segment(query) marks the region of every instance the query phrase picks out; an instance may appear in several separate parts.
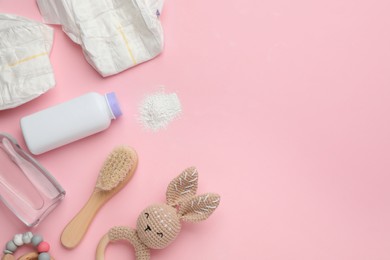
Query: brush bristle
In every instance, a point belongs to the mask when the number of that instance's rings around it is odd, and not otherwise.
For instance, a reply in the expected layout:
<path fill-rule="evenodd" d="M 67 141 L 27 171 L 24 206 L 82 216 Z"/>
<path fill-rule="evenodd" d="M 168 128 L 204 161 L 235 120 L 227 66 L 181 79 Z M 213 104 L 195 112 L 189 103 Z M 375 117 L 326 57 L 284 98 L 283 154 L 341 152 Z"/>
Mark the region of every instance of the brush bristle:
<path fill-rule="evenodd" d="M 129 173 L 132 167 L 134 166 L 136 158 L 133 158 L 135 153 L 130 147 L 121 146 L 114 149 L 109 155 L 100 171 L 100 173 L 96 184 L 96 188 L 107 191 L 112 189 L 116 187 L 119 183 L 123 181 Z"/>

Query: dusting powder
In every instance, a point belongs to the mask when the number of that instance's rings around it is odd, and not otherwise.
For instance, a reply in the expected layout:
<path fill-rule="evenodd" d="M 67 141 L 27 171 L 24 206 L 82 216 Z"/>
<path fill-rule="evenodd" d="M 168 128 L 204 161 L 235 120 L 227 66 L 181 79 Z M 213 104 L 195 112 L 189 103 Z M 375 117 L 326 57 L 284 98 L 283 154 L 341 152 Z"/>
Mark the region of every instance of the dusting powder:
<path fill-rule="evenodd" d="M 160 91 L 146 96 L 142 102 L 139 108 L 139 119 L 145 128 L 155 131 L 166 128 L 172 120 L 173 120 L 181 114 L 181 106 L 180 102 L 176 93 L 165 93 L 164 90 L 160 90 Z"/>

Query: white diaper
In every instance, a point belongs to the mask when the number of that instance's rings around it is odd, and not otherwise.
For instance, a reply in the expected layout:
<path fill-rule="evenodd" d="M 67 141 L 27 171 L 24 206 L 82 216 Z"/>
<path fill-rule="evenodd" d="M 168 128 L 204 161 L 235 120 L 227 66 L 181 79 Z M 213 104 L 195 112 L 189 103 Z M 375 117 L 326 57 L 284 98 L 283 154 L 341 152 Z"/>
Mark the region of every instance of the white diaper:
<path fill-rule="evenodd" d="M 18 16 L 7 14 L 0 14 L 0 110 L 16 107 L 39 96 L 54 86 L 55 82 L 53 71 L 49 58 L 53 40 L 53 29 L 41 23 Z"/>
<path fill-rule="evenodd" d="M 153 58 L 161 52 L 163 47 L 163 32 L 161 24 L 158 18 L 162 8 L 163 0 L 48 0 L 37 0 L 40 11 L 46 23 L 53 24 L 61 24 L 64 32 L 76 43 L 81 45 L 84 55 L 89 64 L 95 68 L 103 77 L 115 74 Z"/>

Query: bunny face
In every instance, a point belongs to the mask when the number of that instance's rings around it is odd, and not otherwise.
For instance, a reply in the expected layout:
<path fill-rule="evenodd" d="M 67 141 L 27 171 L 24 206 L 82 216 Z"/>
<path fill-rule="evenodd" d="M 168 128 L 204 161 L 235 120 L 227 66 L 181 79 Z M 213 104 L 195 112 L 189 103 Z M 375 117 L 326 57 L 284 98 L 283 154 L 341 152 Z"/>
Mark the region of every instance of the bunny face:
<path fill-rule="evenodd" d="M 180 221 L 179 217 L 175 208 L 165 204 L 156 204 L 151 206 L 150 206 L 143 210 L 138 218 L 137 223 L 137 232 L 138 236 L 143 243 L 148 247 L 154 249 L 160 249 L 164 248 L 174 241 L 180 231 L 181 227 Z"/>

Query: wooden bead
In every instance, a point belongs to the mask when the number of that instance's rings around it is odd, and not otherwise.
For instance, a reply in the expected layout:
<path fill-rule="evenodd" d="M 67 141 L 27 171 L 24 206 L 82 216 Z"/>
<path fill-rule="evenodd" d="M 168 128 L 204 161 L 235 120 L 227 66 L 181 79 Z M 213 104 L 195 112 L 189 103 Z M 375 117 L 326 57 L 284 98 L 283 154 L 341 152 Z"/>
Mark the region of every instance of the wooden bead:
<path fill-rule="evenodd" d="M 37 260 L 38 258 L 38 253 L 36 252 L 32 252 L 28 253 L 20 257 L 18 260 Z"/>
<path fill-rule="evenodd" d="M 15 257 L 11 254 L 6 254 L 0 259 L 5 260 L 15 260 Z"/>

